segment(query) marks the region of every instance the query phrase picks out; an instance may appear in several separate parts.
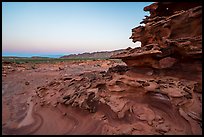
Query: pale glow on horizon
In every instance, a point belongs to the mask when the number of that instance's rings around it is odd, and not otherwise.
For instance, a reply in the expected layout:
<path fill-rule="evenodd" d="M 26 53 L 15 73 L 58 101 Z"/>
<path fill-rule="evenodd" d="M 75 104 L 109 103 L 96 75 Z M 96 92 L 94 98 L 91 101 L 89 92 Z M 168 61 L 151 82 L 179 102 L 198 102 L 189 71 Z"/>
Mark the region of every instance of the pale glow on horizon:
<path fill-rule="evenodd" d="M 137 47 L 139 43 L 134 43 L 129 38 L 131 35 L 132 28 L 139 26 L 139 22 L 144 18 L 144 16 L 149 14 L 148 12 L 144 12 L 143 8 L 152 2 L 64 2 L 49 2 L 2 2 L 2 54 L 13 53 L 21 54 L 25 53 L 32 54 L 59 54 L 80 53 L 84 52 L 107 51 L 120 49 L 124 49 L 128 47 Z"/>

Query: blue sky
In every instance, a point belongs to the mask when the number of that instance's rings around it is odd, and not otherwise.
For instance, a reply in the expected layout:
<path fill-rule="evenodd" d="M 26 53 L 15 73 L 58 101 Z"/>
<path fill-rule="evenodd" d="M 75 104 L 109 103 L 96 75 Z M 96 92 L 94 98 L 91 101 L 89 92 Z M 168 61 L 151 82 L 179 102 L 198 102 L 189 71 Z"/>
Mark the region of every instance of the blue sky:
<path fill-rule="evenodd" d="M 131 29 L 139 25 L 145 15 L 149 15 L 149 13 L 142 11 L 144 7 L 151 4 L 153 2 L 48 2 L 2 2 L 2 54 L 5 55 L 23 55 L 27 56 L 38 55 L 53 55 L 88 52 L 101 51 L 106 51 L 120 49 L 130 47 L 134 47 L 138 44 L 133 43 L 129 38 L 131 35 Z"/>

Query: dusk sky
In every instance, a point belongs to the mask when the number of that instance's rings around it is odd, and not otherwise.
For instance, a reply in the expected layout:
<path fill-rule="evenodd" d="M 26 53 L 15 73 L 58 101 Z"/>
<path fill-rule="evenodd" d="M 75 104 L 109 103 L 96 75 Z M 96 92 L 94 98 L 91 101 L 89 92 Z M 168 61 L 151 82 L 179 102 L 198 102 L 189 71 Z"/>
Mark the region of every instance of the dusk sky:
<path fill-rule="evenodd" d="M 135 47 L 137 46 L 130 38 L 132 28 L 139 26 L 145 15 L 149 15 L 149 12 L 144 12 L 143 9 L 146 6 L 151 4 L 153 2 L 48 2 L 3 2 L 2 5 L 2 55 L 24 56 L 47 55 L 61 55 L 77 53 L 101 51 L 107 51 L 119 49 L 123 49 L 129 47 Z"/>

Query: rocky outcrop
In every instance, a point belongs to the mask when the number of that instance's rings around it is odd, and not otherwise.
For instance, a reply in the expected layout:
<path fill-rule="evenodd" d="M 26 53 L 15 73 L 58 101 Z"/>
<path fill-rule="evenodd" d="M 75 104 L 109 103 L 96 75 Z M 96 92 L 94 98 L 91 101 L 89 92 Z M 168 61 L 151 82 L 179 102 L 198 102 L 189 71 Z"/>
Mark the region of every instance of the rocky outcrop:
<path fill-rule="evenodd" d="M 152 73 L 150 69 L 138 68 L 136 72 L 135 70 L 136 69 L 118 65 L 120 66 L 111 67 L 108 71 L 99 71 L 84 73 L 74 77 L 66 77 L 55 80 L 42 87 L 38 87 L 36 91 L 36 95 L 34 100 L 39 100 L 39 105 L 43 108 L 50 106 L 57 108 L 63 106 L 67 107 L 67 109 L 71 107 L 80 110 L 78 113 L 89 112 L 89 115 L 94 115 L 92 120 L 85 124 L 88 125 L 93 124 L 95 119 L 101 122 L 97 124 L 101 127 L 99 134 L 173 134 L 201 134 L 202 130 L 202 93 L 201 83 L 192 80 L 182 79 L 175 74 L 174 76 L 159 75 L 154 72 Z M 66 118 L 66 112 L 61 114 Z M 78 120 L 77 116 L 72 116 L 77 120 Z M 69 134 L 73 134 L 75 132 L 69 132 Z M 77 134 L 80 131 L 76 130 Z"/>
<path fill-rule="evenodd" d="M 37 133 L 43 129 L 46 124 L 49 131 L 56 130 L 64 134 L 137 134 L 147 135 L 145 134 L 158 135 L 168 134 L 175 135 L 192 135 L 202 134 L 202 66 L 201 62 L 202 58 L 202 27 L 201 22 L 202 8 L 199 3 L 184 3 L 158 2 L 144 8 L 145 11 L 150 11 L 151 15 L 144 20 L 145 26 L 141 26 L 134 28 L 131 38 L 134 42 L 141 41 L 142 46 L 138 48 L 128 48 L 123 52 L 110 57 L 116 59 L 122 59 L 126 64 L 113 65 L 109 62 L 98 64 L 95 62 L 90 63 L 84 62 L 77 65 L 71 65 L 63 69 L 59 69 L 61 76 L 42 84 L 34 89 L 35 92 L 28 101 L 28 105 L 35 104 L 35 113 L 33 114 L 39 122 L 44 124 L 34 124 L 27 128 L 28 133 L 37 130 Z M 56 110 L 61 116 L 54 115 L 54 110 Z M 105 66 L 110 69 L 99 70 Z M 26 134 L 25 129 L 21 128 L 22 132 Z M 85 71 L 87 66 L 90 71 Z M 56 126 L 57 123 L 63 123 L 60 125 Z M 14 129 L 13 134 L 17 134 Z M 68 121 L 66 124 L 62 122 Z M 28 84 L 27 87 L 33 84 Z M 51 120 L 48 120 L 49 116 Z"/>
<path fill-rule="evenodd" d="M 141 41 L 142 46 L 138 48 L 128 48 L 123 52 L 110 57 L 116 59 L 122 59 L 128 66 L 117 66 L 109 68 L 107 72 L 105 71 L 97 72 L 99 71 L 84 73 L 72 78 L 62 78 L 47 85 L 38 89 L 36 93 L 38 97 L 43 99 L 40 106 L 45 106 L 47 101 L 55 107 L 59 104 L 66 106 L 70 106 L 93 113 L 95 113 L 94 119 L 102 121 L 103 125 L 101 130 L 101 134 L 202 134 L 202 90 L 201 86 L 202 80 L 201 76 L 202 72 L 201 62 L 202 58 L 202 27 L 201 23 L 202 7 L 198 2 L 191 5 L 187 4 L 182 7 L 182 3 L 167 3 L 157 2 L 143 9 L 149 11 L 151 15 L 144 20 L 145 26 L 141 26 L 134 28 L 131 38 L 134 42 Z M 59 92 L 51 93 L 49 92 L 55 90 Z M 47 99 L 49 93 L 52 99 Z"/>
<path fill-rule="evenodd" d="M 141 26 L 134 28 L 131 38 L 134 42 L 141 41 L 142 45 L 140 48 L 128 48 L 123 52 L 110 57 L 116 59 L 122 59 L 128 66 L 120 65 L 109 68 L 108 71 L 95 71 L 81 74 L 77 76 L 59 79 L 37 89 L 36 93 L 36 97 L 42 99 L 41 106 L 48 105 L 55 107 L 62 105 L 67 107 L 71 106 L 82 111 L 91 112 L 90 115 L 94 113 L 94 119 L 101 121 L 102 126 L 100 134 L 202 134 L 202 90 L 201 86 L 202 80 L 201 76 L 202 72 L 201 62 L 202 58 L 202 27 L 201 22 L 202 8 L 199 3 L 190 4 L 184 3 L 187 5 L 181 7 L 182 3 L 167 3 L 157 2 L 143 9 L 149 11 L 151 15 L 144 20 L 145 26 Z M 59 92 L 51 92 L 56 90 Z"/>
<path fill-rule="evenodd" d="M 150 16 L 145 18 L 141 23 L 145 23 L 145 26 L 139 26 L 132 29 L 132 35 L 130 38 L 134 42 L 139 41 L 142 43 L 141 48 L 130 49 L 120 54 L 110 57 L 121 59 L 129 66 L 144 66 L 151 67 L 159 69 L 168 68 L 172 66 L 178 62 L 183 62 L 191 60 L 197 60 L 201 59 L 202 49 L 202 8 L 201 3 L 182 3 L 162 2 L 158 2 L 144 8 L 145 11 L 150 11 Z"/>

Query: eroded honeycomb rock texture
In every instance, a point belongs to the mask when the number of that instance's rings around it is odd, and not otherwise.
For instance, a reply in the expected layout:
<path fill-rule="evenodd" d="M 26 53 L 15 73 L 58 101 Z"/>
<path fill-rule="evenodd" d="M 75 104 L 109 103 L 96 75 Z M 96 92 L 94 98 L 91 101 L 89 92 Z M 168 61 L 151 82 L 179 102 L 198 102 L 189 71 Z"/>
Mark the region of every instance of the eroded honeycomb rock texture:
<path fill-rule="evenodd" d="M 158 2 L 144 8 L 145 11 L 150 11 L 150 16 L 145 18 L 142 22 L 146 26 L 140 26 L 133 29 L 131 38 L 134 42 L 141 41 L 142 46 L 134 49 L 128 48 L 125 52 L 112 56 L 112 58 L 121 59 L 128 65 L 126 66 L 119 65 L 112 67 L 107 71 L 97 71 L 84 73 L 75 77 L 67 77 L 57 80 L 37 89 L 36 94 L 41 99 L 40 103 L 41 107 L 50 103 L 54 108 L 60 104 L 68 107 L 70 106 L 77 108 L 81 111 L 88 111 L 94 117 L 86 124 L 96 124 L 92 121 L 98 121 L 97 128 L 93 125 L 91 133 L 104 134 L 202 134 L 202 80 L 201 76 L 202 70 L 201 64 L 202 56 L 202 6 L 198 3 L 174 3 L 170 2 L 166 3 Z M 79 123 L 75 131 L 71 131 L 66 133 L 79 133 L 80 128 Z M 80 118 L 72 116 L 80 123 Z M 65 113 L 62 115 L 69 115 Z"/>
<path fill-rule="evenodd" d="M 61 113 L 61 117 L 65 117 L 61 122 L 68 121 L 66 128 L 59 128 L 60 134 L 131 134 L 140 135 L 149 134 L 153 135 L 160 134 L 181 134 L 186 135 L 197 134 L 202 135 L 202 68 L 201 64 L 202 56 L 202 7 L 200 3 L 186 3 L 158 2 L 144 8 L 144 10 L 150 12 L 150 16 L 146 17 L 142 22 L 146 26 L 140 26 L 133 29 L 131 38 L 134 42 L 141 41 L 142 46 L 138 48 L 127 48 L 125 52 L 112 56 L 112 58 L 121 59 L 128 65 L 119 65 L 109 68 L 108 71 L 98 71 L 86 72 L 74 75 L 61 77 L 35 89 L 35 94 L 31 97 L 35 106 L 36 121 L 40 113 L 45 124 L 53 121 L 46 121 L 46 117 L 52 116 L 56 117 L 53 112 L 47 109 L 51 107 L 53 111 L 56 109 Z M 28 131 L 29 132 L 44 128 L 34 124 Z M 48 112 L 42 114 L 42 110 Z"/>
<path fill-rule="evenodd" d="M 121 59 L 127 64 L 127 65 L 136 69 L 146 68 L 153 69 L 151 75 L 158 74 L 157 79 L 159 79 L 159 88 L 154 89 L 152 93 L 160 93 L 164 92 L 170 97 L 171 107 L 179 113 L 185 120 L 189 122 L 191 128 L 192 134 L 201 134 L 202 124 L 199 128 L 199 125 L 195 126 L 198 121 L 194 119 L 192 115 L 197 109 L 196 113 L 198 117 L 200 114 L 200 121 L 202 121 L 201 114 L 202 116 L 202 110 L 201 106 L 194 102 L 200 102 L 201 96 L 201 86 L 199 94 L 196 90 L 197 85 L 202 85 L 202 80 L 201 76 L 202 68 L 201 64 L 202 56 L 202 7 L 201 3 L 191 3 L 185 2 L 181 3 L 167 2 L 156 2 L 144 8 L 144 10 L 150 12 L 150 16 L 146 16 L 146 18 L 140 23 L 144 23 L 145 25 L 136 27 L 132 29 L 132 35 L 130 38 L 134 42 L 139 41 L 142 43 L 141 47 L 132 49 L 130 48 L 122 53 L 111 57 Z M 163 80 L 167 75 L 176 78 L 169 81 Z M 194 103 L 190 105 L 187 103 L 182 103 L 182 105 L 176 104 L 179 102 L 185 102 L 185 99 Z M 187 91 L 194 85 L 194 88 L 191 89 L 192 93 Z M 161 107 L 158 103 L 156 107 Z M 200 97 L 196 98 L 198 94 Z M 191 82 L 197 82 L 193 84 Z M 187 87 L 181 87 L 185 85 Z M 185 81 L 184 83 L 180 81 Z M 185 93 L 189 93 L 188 95 Z M 168 113 L 172 113 L 172 111 Z"/>
<path fill-rule="evenodd" d="M 94 113 L 94 119 L 99 121 L 100 129 L 98 133 L 103 134 L 202 134 L 202 80 L 201 76 L 202 70 L 201 64 L 202 56 L 202 6 L 198 3 L 166 3 L 158 2 L 144 8 L 145 11 L 150 11 L 150 16 L 145 18 L 142 22 L 146 26 L 140 26 L 133 29 L 131 39 L 135 42 L 140 40 L 143 46 L 133 49 L 129 48 L 124 52 L 113 56 L 111 58 L 122 59 L 128 66 L 116 66 L 111 68 L 106 72 L 97 72 L 85 73 L 73 78 L 65 78 L 60 80 L 49 86 L 49 91 L 53 91 L 55 86 L 60 93 L 53 94 L 55 102 L 51 101 L 55 107 L 58 103 L 68 106 L 74 107 Z"/>
<path fill-rule="evenodd" d="M 119 58 L 123 60 L 128 66 L 146 66 L 160 69 L 165 68 L 169 68 L 177 62 L 188 62 L 201 59 L 202 49 L 202 7 L 200 3 L 186 3 L 158 2 L 144 8 L 145 11 L 150 11 L 150 16 L 146 17 L 141 23 L 145 23 L 145 26 L 139 26 L 132 29 L 132 35 L 130 38 L 133 42 L 140 41 L 142 42 L 141 48 L 130 49 L 125 52 L 112 57 L 113 58 Z"/>

